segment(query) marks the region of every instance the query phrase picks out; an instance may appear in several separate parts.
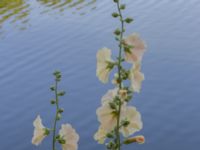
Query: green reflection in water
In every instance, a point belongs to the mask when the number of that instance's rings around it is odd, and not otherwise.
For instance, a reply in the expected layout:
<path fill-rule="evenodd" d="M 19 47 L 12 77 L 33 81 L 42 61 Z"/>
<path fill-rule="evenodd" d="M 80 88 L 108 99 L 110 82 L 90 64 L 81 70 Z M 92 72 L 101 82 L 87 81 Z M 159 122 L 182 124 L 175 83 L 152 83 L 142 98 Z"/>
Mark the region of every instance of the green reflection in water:
<path fill-rule="evenodd" d="M 88 6 L 90 11 L 91 10 L 95 9 L 94 2 L 95 4 L 96 0 L 0 0 L 0 35 L 2 32 L 4 27 L 10 24 L 15 25 L 13 26 L 19 29 L 23 30 L 27 28 L 31 21 L 30 20 L 30 16 L 31 12 L 36 10 L 36 12 L 42 15 L 42 14 L 55 11 L 59 12 L 63 12 L 68 9 L 72 9 L 72 13 L 74 14 L 78 12 L 79 12 L 79 15 L 83 15 L 87 13 L 88 11 Z M 42 6 L 39 10 L 38 6 Z M 87 9 L 82 9 L 85 8 Z"/>
<path fill-rule="evenodd" d="M 45 13 L 53 10 L 57 10 L 61 12 L 62 12 L 67 9 L 74 8 L 75 8 L 76 12 L 81 10 L 86 7 L 91 6 L 89 5 L 93 6 L 93 4 L 97 1 L 95 0 L 86 0 L 88 1 L 84 0 L 36 0 L 39 2 L 43 5 L 44 5 L 48 8 L 50 9 L 46 9 L 42 12 Z M 94 7 L 92 7 L 91 10 L 96 8 Z M 84 12 L 79 13 L 81 14 Z M 73 13 L 75 13 L 74 11 Z"/>
<path fill-rule="evenodd" d="M 2 28 L 3 24 L 8 22 L 11 23 L 15 23 L 17 26 L 17 23 L 22 24 L 24 25 L 28 23 L 29 18 L 28 18 L 30 11 L 29 4 L 25 3 L 25 1 L 23 0 L 0 0 L 0 27 Z M 22 26 L 23 29 L 26 26 Z"/>

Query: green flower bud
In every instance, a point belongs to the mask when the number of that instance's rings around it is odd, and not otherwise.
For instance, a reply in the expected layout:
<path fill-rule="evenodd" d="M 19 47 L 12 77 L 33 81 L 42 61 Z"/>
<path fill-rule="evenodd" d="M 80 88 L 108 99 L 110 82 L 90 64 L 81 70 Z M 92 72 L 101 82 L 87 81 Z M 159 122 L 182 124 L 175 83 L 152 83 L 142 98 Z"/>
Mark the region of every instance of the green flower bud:
<path fill-rule="evenodd" d="M 127 7 L 126 6 L 125 4 L 121 4 L 120 7 L 121 10 L 123 10 Z"/>
<path fill-rule="evenodd" d="M 130 123 L 128 120 L 123 120 L 121 123 L 121 124 L 123 127 L 127 127 Z"/>
<path fill-rule="evenodd" d="M 57 70 L 57 71 L 54 72 L 53 75 L 56 76 L 61 74 L 61 72 Z"/>
<path fill-rule="evenodd" d="M 55 86 L 53 84 L 50 88 L 51 91 L 55 91 Z"/>
<path fill-rule="evenodd" d="M 130 23 L 134 20 L 131 18 L 126 18 L 125 21 L 126 23 Z"/>
<path fill-rule="evenodd" d="M 49 129 L 45 128 L 44 131 L 44 135 L 48 136 L 50 133 Z"/>
<path fill-rule="evenodd" d="M 65 144 L 65 140 L 64 139 L 60 139 L 57 141 L 61 144 Z"/>
<path fill-rule="evenodd" d="M 57 111 L 60 113 L 63 113 L 64 111 L 65 110 L 61 108 Z"/>
<path fill-rule="evenodd" d="M 109 105 L 111 109 L 116 109 L 116 105 L 114 103 L 110 102 Z"/>
<path fill-rule="evenodd" d="M 62 91 L 58 93 L 58 96 L 64 96 L 66 92 L 64 91 Z"/>
<path fill-rule="evenodd" d="M 60 120 L 62 116 L 60 115 L 62 114 L 58 113 L 56 119 L 59 120 Z"/>
<path fill-rule="evenodd" d="M 55 137 L 57 141 L 58 140 L 61 138 L 60 135 L 58 135 Z"/>
<path fill-rule="evenodd" d="M 106 144 L 107 149 L 113 149 L 114 147 L 114 143 L 112 142 L 108 142 L 110 143 Z"/>
<path fill-rule="evenodd" d="M 115 12 L 111 14 L 113 15 L 112 16 L 115 18 L 116 18 L 120 15 L 119 14 Z"/>
<path fill-rule="evenodd" d="M 114 137 L 113 133 L 107 133 L 106 137 L 109 138 L 114 138 Z"/>
<path fill-rule="evenodd" d="M 56 101 L 55 100 L 51 100 L 51 103 L 52 105 L 56 103 Z"/>
<path fill-rule="evenodd" d="M 118 3 L 120 1 L 118 0 L 112 0 L 116 3 Z"/>
<path fill-rule="evenodd" d="M 114 34 L 118 36 L 118 35 L 122 34 L 121 33 L 120 29 L 116 29 L 114 32 Z"/>

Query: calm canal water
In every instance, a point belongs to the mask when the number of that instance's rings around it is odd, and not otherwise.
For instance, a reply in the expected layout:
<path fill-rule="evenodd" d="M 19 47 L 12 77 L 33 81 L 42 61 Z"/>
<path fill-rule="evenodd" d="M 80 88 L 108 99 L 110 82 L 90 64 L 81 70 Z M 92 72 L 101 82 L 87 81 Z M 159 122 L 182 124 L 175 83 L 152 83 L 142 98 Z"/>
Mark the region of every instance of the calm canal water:
<path fill-rule="evenodd" d="M 106 46 L 113 49 L 117 48 L 112 32 L 116 28 L 117 22 L 109 15 L 116 9 L 110 0 L 103 0 L 99 1 L 93 0 L 15 0 L 0 0 L 0 104 L 0 134 L 0 150 L 4 150 L 8 149 L 13 150 L 50 150 L 50 145 L 51 137 L 47 139 L 37 148 L 31 144 L 32 133 L 33 129 L 32 122 L 35 118 L 37 114 L 41 114 L 45 125 L 51 124 L 54 113 L 54 109 L 48 102 L 53 96 L 48 87 L 53 83 L 53 79 L 52 72 L 56 69 L 62 70 L 63 76 L 60 88 L 67 90 L 67 95 L 61 100 L 61 104 L 65 109 L 63 121 L 71 123 L 77 130 L 80 134 L 80 150 L 90 150 L 94 149 L 99 150 L 105 149 L 103 145 L 98 145 L 93 139 L 93 135 L 98 127 L 95 110 L 100 104 L 100 98 L 107 90 L 113 87 L 111 84 L 105 85 L 101 84 L 96 77 L 95 73 L 96 67 L 96 53 L 98 49 Z M 144 126 L 143 130 L 139 134 L 145 135 L 147 142 L 143 145 L 135 145 L 124 147 L 127 150 L 196 150 L 200 148 L 200 35 L 200 0 L 192 0 L 188 1 L 184 0 L 123 0 L 128 5 L 124 15 L 128 15 L 134 17 L 135 23 L 127 27 L 127 33 L 139 32 L 148 45 L 148 50 L 144 57 L 142 69 L 145 74 L 146 79 L 143 83 L 142 90 L 140 94 L 135 95 L 133 103 L 141 113 L 143 118 Z"/>

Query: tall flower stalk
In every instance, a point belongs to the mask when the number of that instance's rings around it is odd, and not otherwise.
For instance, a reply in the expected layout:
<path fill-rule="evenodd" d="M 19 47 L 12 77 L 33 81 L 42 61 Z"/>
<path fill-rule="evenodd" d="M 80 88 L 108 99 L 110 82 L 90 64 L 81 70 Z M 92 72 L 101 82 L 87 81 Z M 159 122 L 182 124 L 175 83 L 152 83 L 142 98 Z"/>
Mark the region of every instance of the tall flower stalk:
<path fill-rule="evenodd" d="M 113 0 L 117 8 L 117 12 L 112 13 L 112 16 L 119 19 L 120 23 L 120 28 L 117 28 L 114 32 L 115 38 L 119 46 L 119 50 L 117 58 L 114 61 L 112 58 L 111 50 L 107 48 L 100 49 L 97 54 L 97 75 L 100 81 L 107 83 L 109 79 L 110 73 L 116 66 L 117 72 L 115 73 L 114 78 L 112 82 L 116 87 L 113 89 L 108 91 L 102 98 L 102 106 L 97 109 L 97 116 L 100 123 L 99 129 L 93 137 L 101 144 L 107 143 L 106 144 L 107 149 L 112 150 L 121 150 L 122 144 L 130 144 L 135 142 L 140 143 L 144 142 L 144 136 L 137 136 L 131 137 L 133 134 L 142 129 L 143 126 L 140 114 L 135 107 L 128 105 L 132 98 L 133 93 L 135 92 L 139 93 L 141 88 L 141 83 L 144 79 L 144 75 L 140 71 L 142 58 L 146 47 L 145 43 L 141 40 L 138 34 L 132 34 L 124 38 L 125 29 L 125 25 L 130 23 L 134 20 L 130 17 L 124 18 L 121 12 L 126 9 L 126 4 L 121 4 L 120 0 Z M 132 64 L 132 68 L 128 69 L 124 65 L 125 62 Z M 130 81 L 128 85 L 127 83 L 128 79 Z M 122 134 L 124 138 L 122 140 Z"/>
<path fill-rule="evenodd" d="M 58 88 L 58 84 L 61 80 L 61 74 L 59 71 L 55 71 L 53 74 L 55 79 L 55 83 L 54 85 L 50 87 L 50 89 L 55 95 L 55 99 L 51 100 L 51 104 L 55 106 L 56 107 L 55 116 L 53 123 L 53 127 L 51 129 L 44 127 L 43 123 L 42 125 L 42 120 L 39 115 L 38 115 L 33 124 L 35 128 L 34 130 L 34 134 L 32 140 L 32 144 L 37 145 L 39 145 L 45 137 L 49 135 L 52 131 L 52 150 L 57 150 L 56 145 L 57 141 L 60 145 L 61 144 L 63 150 L 76 150 L 78 149 L 78 145 L 77 145 L 79 138 L 79 136 L 70 124 L 62 124 L 61 128 L 59 131 L 59 133 L 57 133 L 57 122 L 61 120 L 62 113 L 64 112 L 64 109 L 59 106 L 59 100 L 60 97 L 65 95 L 65 91 L 59 91 Z"/>

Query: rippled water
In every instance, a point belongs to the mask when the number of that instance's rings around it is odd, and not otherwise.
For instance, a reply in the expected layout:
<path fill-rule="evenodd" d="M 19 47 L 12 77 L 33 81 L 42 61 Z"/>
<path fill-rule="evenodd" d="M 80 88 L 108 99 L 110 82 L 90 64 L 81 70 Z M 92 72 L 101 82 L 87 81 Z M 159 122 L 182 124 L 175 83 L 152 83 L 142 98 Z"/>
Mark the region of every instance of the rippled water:
<path fill-rule="evenodd" d="M 63 120 L 72 124 L 79 132 L 81 137 L 80 146 L 80 150 L 89 150 L 94 149 L 98 150 L 105 149 L 102 145 L 97 145 L 92 136 L 98 127 L 95 111 L 100 104 L 100 98 L 108 89 L 113 88 L 111 84 L 105 86 L 100 83 L 95 76 L 96 58 L 96 53 L 99 48 L 105 46 L 115 49 L 117 46 L 113 37 L 112 33 L 116 25 L 116 20 L 111 18 L 110 14 L 115 10 L 113 3 L 108 0 L 97 1 L 93 0 L 83 1 L 85 0 L 33 0 L 29 1 L 21 0 L 0 0 L 0 85 L 1 89 L 0 94 L 0 115 L 0 139 L 1 143 L 0 150 L 4 150 L 8 149 L 13 150 L 44 150 L 50 149 L 50 138 L 47 138 L 42 145 L 37 148 L 30 143 L 33 128 L 32 123 L 37 114 L 41 114 L 45 125 L 52 123 L 52 119 L 54 112 L 54 108 L 48 104 L 53 95 L 49 91 L 48 87 L 53 83 L 53 78 L 51 74 L 55 69 L 60 69 L 63 74 L 63 79 L 60 88 L 67 90 L 67 95 L 63 98 L 61 102 L 65 109 Z M 197 150 L 200 146 L 199 139 L 200 141 L 200 83 L 199 79 L 200 75 L 200 32 L 199 28 L 200 22 L 200 0 L 194 0 L 187 1 L 183 0 L 151 0 L 147 1 L 143 0 L 124 0 L 128 5 L 125 15 L 130 15 L 135 18 L 135 23 L 127 27 L 127 33 L 135 32 L 139 32 L 148 45 L 148 50 L 144 58 L 142 71 L 145 73 L 146 79 L 143 83 L 142 91 L 139 95 L 135 95 L 133 103 L 143 115 L 144 129 L 139 133 L 145 135 L 147 142 L 143 145 L 134 145 L 123 148 L 127 150 L 189 150 L 187 149 Z"/>

